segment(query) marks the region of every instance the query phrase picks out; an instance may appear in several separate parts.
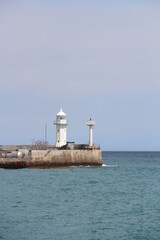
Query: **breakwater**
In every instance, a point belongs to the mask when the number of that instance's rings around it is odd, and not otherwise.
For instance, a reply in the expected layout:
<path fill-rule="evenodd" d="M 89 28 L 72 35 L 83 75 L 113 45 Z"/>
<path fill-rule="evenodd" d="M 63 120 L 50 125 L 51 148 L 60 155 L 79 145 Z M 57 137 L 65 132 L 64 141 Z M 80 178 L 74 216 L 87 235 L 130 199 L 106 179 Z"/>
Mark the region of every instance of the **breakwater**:
<path fill-rule="evenodd" d="M 33 150 L 23 149 L 23 151 L 19 149 L 15 150 L 15 148 L 12 152 L 8 153 L 1 153 L 0 158 L 0 168 L 8 168 L 12 169 L 23 168 L 49 168 L 60 167 L 81 166 L 101 166 L 102 162 L 101 149 L 96 147 L 88 148 L 81 146 L 78 147 L 73 149 L 64 148 L 60 149 L 50 149 L 50 148 L 42 150 Z M 15 157 L 16 155 L 16 151 L 17 153 L 17 157 Z M 26 152 L 27 154 L 24 153 Z"/>

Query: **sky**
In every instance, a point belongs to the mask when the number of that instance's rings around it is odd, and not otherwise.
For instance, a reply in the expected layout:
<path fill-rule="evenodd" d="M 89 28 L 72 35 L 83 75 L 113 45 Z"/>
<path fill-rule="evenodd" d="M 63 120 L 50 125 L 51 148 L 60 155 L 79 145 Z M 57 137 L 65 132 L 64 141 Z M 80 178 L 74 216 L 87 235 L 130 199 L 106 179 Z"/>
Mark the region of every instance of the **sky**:
<path fill-rule="evenodd" d="M 152 0 L 139 0 L 135 1 L 129 0 L 75 0 L 58 0 L 26 0 L 0 0 L 0 144 L 30 144 L 35 140 L 44 138 L 45 123 L 47 126 L 47 139 L 50 144 L 55 144 L 56 138 L 56 132 L 53 123 L 61 106 L 67 115 L 69 124 L 67 128 L 67 140 L 79 143 L 88 143 L 89 131 L 86 122 L 91 116 L 96 123 L 93 132 L 93 140 L 96 145 L 100 145 L 102 150 L 113 151 L 160 151 L 160 2 Z"/>

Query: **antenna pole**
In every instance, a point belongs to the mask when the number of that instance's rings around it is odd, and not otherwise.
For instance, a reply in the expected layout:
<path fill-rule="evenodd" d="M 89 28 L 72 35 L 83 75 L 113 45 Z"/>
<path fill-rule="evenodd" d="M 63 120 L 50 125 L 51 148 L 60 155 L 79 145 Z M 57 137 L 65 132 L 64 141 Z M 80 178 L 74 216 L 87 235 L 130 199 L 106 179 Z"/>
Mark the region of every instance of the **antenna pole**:
<path fill-rule="evenodd" d="M 45 124 L 45 143 L 47 143 L 47 124 Z"/>

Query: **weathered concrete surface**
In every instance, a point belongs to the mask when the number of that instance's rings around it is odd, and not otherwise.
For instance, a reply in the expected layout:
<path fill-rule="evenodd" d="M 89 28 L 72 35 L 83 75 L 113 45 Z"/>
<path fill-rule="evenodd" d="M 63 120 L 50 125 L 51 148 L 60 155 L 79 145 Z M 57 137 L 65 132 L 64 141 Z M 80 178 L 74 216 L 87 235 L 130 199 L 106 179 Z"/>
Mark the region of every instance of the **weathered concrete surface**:
<path fill-rule="evenodd" d="M 17 158 L 11 160 L 5 159 L 0 158 L 0 168 L 10 169 L 14 169 L 25 168 L 27 167 L 27 161 L 17 159 Z"/>
<path fill-rule="evenodd" d="M 28 167 L 37 167 L 35 166 L 44 167 L 42 166 L 47 167 L 68 166 L 89 165 L 93 165 L 97 166 L 98 165 L 102 165 L 101 150 L 99 149 L 92 149 L 90 150 L 50 150 L 36 151 L 32 151 L 32 161 L 30 162 L 28 162 Z"/>
<path fill-rule="evenodd" d="M 93 148 L 95 149 L 91 149 L 75 150 L 77 149 L 69 150 L 60 150 L 56 149 L 52 150 L 32 150 L 31 157 L 29 158 L 16 159 L 16 158 L 11 160 L 5 159 L 0 158 L 0 168 L 27 168 L 25 167 L 32 168 L 44 168 L 59 167 L 80 166 L 89 166 L 87 165 L 94 166 L 101 166 L 102 164 L 102 159 L 101 152 L 100 148 Z"/>

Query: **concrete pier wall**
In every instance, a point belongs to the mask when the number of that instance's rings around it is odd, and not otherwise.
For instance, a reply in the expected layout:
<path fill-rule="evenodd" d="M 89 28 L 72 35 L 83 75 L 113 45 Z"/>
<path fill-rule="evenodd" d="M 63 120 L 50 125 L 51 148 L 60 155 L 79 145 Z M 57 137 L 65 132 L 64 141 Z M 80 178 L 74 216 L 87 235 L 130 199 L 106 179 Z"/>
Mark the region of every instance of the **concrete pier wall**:
<path fill-rule="evenodd" d="M 97 166 L 98 165 L 102 165 L 101 149 L 92 149 L 90 150 L 45 150 L 41 151 L 35 150 L 32 151 L 32 161 L 27 163 L 30 165 L 28 167 L 40 166 L 44 167 L 55 166 L 68 166 L 89 165 L 93 165 Z"/>
<path fill-rule="evenodd" d="M 102 164 L 102 159 L 101 152 L 100 148 L 93 148 L 91 149 L 81 149 L 65 150 L 59 149 L 37 150 L 33 150 L 31 151 L 31 155 L 30 157 L 9 159 L 1 158 L 0 159 L 0 168 L 27 168 L 25 167 L 32 168 L 45 168 L 58 167 L 79 166 L 88 166 L 86 165 L 95 166 L 101 166 Z"/>

